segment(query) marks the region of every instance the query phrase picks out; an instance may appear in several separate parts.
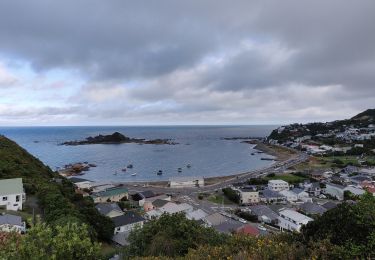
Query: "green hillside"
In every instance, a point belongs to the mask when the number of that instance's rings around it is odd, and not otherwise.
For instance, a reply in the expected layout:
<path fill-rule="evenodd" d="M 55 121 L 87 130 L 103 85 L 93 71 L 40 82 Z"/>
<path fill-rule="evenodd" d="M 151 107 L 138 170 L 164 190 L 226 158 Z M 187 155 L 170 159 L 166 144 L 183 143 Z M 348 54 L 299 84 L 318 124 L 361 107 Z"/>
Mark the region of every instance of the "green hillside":
<path fill-rule="evenodd" d="M 27 198 L 36 197 L 43 213 L 42 219 L 47 223 L 52 225 L 63 224 L 70 222 L 85 223 L 89 224 L 92 238 L 103 240 L 109 240 L 112 235 L 114 226 L 112 220 L 103 216 L 95 209 L 94 204 L 91 198 L 85 198 L 75 192 L 73 185 L 68 179 L 60 176 L 13 141 L 3 136 L 0 136 L 0 179 L 22 177 Z"/>

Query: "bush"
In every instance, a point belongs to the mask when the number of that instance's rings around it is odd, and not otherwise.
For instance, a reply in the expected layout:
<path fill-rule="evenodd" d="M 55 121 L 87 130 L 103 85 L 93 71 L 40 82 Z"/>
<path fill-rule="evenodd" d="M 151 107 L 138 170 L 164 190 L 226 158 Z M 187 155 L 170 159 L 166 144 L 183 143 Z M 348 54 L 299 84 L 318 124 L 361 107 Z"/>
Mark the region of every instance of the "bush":
<path fill-rule="evenodd" d="M 238 193 L 232 189 L 230 188 L 223 188 L 222 190 L 225 196 L 231 201 L 237 204 L 239 204 L 240 200 L 240 197 Z"/>

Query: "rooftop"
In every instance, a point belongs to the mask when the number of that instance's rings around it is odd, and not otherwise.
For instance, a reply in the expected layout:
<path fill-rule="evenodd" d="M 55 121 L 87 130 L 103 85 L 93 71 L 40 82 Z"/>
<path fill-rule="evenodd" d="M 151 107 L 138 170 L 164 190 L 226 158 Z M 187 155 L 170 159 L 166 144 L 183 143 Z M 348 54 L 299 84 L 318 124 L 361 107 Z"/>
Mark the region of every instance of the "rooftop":
<path fill-rule="evenodd" d="M 289 183 L 283 180 L 275 179 L 277 180 L 269 180 L 268 183 L 273 184 L 287 184 Z"/>
<path fill-rule="evenodd" d="M 115 187 L 113 188 L 109 188 L 103 191 L 98 192 L 93 194 L 92 196 L 95 197 L 106 197 L 118 195 L 129 192 L 127 188 L 119 187 Z"/>
<path fill-rule="evenodd" d="M 106 215 L 110 212 L 114 210 L 115 211 L 122 212 L 121 208 L 116 204 L 118 203 L 100 203 L 95 206 L 96 208 L 101 214 Z"/>
<path fill-rule="evenodd" d="M 124 212 L 124 215 L 123 215 L 112 218 L 113 221 L 115 225 L 115 227 L 118 227 L 130 224 L 141 222 L 145 220 L 144 218 L 137 213 L 132 211 L 128 211 Z"/>
<path fill-rule="evenodd" d="M 306 223 L 313 220 L 309 217 L 297 212 L 293 210 L 286 209 L 279 212 L 280 215 L 284 216 L 296 221 L 297 222 L 302 223 Z"/>
<path fill-rule="evenodd" d="M 23 188 L 22 178 L 15 178 L 11 179 L 6 179 L 0 180 L 0 195 L 7 195 L 16 194 L 20 194 L 24 193 Z"/>
<path fill-rule="evenodd" d="M 10 215 L 11 214 L 7 214 L 3 215 L 0 215 L 0 225 L 7 224 L 14 225 L 23 226 L 22 219 L 20 216 Z"/>

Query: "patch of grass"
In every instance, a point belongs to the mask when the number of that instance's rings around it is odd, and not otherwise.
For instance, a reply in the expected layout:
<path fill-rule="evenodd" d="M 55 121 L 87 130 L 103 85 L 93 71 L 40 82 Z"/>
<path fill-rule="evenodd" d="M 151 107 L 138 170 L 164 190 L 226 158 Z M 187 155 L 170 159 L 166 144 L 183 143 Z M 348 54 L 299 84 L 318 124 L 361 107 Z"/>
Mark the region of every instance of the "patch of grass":
<path fill-rule="evenodd" d="M 114 255 L 119 251 L 115 246 L 105 243 L 101 243 L 101 250 L 100 250 L 103 257 L 105 257 L 105 259 L 109 259 L 110 258 Z"/>
<path fill-rule="evenodd" d="M 216 204 L 222 204 L 224 201 L 224 204 L 234 204 L 233 202 L 228 199 L 228 198 L 221 194 L 212 194 L 214 195 L 210 195 L 207 199 L 209 201 Z"/>

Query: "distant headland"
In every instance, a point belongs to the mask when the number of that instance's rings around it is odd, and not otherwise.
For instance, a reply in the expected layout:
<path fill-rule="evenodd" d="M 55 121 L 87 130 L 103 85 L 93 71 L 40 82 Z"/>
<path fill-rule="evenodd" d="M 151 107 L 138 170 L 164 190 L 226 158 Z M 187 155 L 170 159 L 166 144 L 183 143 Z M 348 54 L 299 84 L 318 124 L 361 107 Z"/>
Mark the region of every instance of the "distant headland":
<path fill-rule="evenodd" d="M 118 132 L 114 132 L 113 134 L 107 135 L 100 135 L 102 134 L 92 137 L 88 137 L 84 140 L 76 141 L 67 141 L 62 143 L 62 145 L 72 145 L 70 146 L 77 145 L 98 144 L 116 144 L 131 143 L 144 144 L 165 145 L 172 145 L 179 144 L 174 142 L 170 139 L 155 139 L 149 140 L 137 138 L 131 138 L 124 135 Z"/>

